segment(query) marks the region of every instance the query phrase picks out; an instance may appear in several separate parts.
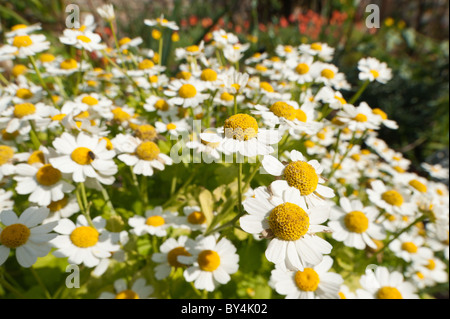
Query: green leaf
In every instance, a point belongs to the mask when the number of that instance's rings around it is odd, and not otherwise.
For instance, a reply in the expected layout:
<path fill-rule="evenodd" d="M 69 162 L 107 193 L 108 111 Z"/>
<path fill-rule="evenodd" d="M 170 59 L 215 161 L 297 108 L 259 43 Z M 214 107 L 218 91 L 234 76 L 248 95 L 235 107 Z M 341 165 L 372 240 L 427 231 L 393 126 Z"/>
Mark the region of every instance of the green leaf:
<path fill-rule="evenodd" d="M 205 216 L 207 225 L 209 225 L 211 222 L 213 218 L 214 203 L 214 199 L 212 194 L 208 189 L 204 189 L 200 192 L 199 196 L 199 200 L 200 206 L 204 215 Z"/>

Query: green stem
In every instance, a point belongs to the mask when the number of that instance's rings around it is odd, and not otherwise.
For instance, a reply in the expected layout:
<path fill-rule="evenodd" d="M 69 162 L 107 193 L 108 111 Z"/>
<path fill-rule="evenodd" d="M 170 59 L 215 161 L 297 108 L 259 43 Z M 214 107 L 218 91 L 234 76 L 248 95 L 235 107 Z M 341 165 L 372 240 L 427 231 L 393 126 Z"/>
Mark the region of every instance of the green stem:
<path fill-rule="evenodd" d="M 401 235 L 406 232 L 413 227 L 413 226 L 422 221 L 427 217 L 425 216 L 427 215 L 423 214 L 417 218 L 406 227 L 397 233 L 379 250 L 369 259 L 369 263 L 368 264 L 372 263 L 380 253 L 384 251 L 389 245 Z"/>
<path fill-rule="evenodd" d="M 35 150 L 39 150 L 39 149 L 41 145 L 40 141 L 37 135 L 36 129 L 34 123 L 30 120 L 29 122 L 31 127 L 30 134 L 30 138 L 32 143 Z"/>
<path fill-rule="evenodd" d="M 79 183 L 78 182 L 78 186 L 76 190 L 76 194 L 78 202 L 83 214 L 86 218 L 88 222 L 91 227 L 95 228 L 92 221 L 90 217 L 89 208 L 89 206 L 86 193 L 85 186 L 83 182 Z"/>
<path fill-rule="evenodd" d="M 161 65 L 162 61 L 163 44 L 163 32 L 161 32 L 161 35 L 159 41 L 158 56 L 159 54 L 158 61 L 158 65 Z"/>
<path fill-rule="evenodd" d="M 238 165 L 238 200 L 237 205 L 239 214 L 243 213 L 242 212 L 242 162 L 239 162 Z"/>
<path fill-rule="evenodd" d="M 237 114 L 238 113 L 237 102 L 237 92 L 234 96 L 234 114 Z"/>
<path fill-rule="evenodd" d="M 47 93 L 49 98 L 52 102 L 52 103 L 56 108 L 58 107 L 55 101 L 53 100 L 52 95 L 47 85 L 44 81 L 38 67 L 37 66 L 35 60 L 33 56 L 29 56 L 29 59 L 35 71 L 42 86 L 45 90 Z"/>
<path fill-rule="evenodd" d="M 366 80 L 362 85 L 360 88 L 353 96 L 349 101 L 348 103 L 350 104 L 354 104 L 365 90 L 370 82 L 370 80 Z"/>
<path fill-rule="evenodd" d="M 110 210 L 113 215 L 117 215 L 117 213 L 113 205 L 109 195 L 106 189 L 105 189 L 102 184 L 101 189 L 101 191 L 104 198 L 107 204 L 110 209 Z"/>
<path fill-rule="evenodd" d="M 30 267 L 30 269 L 34 277 L 38 283 L 39 285 L 42 289 L 47 299 L 52 299 L 52 298 L 48 290 L 44 284 L 40 277 L 37 273 L 33 267 Z"/>
<path fill-rule="evenodd" d="M 26 299 L 26 298 L 21 292 L 8 282 L 1 276 L 0 277 L 0 284 L 7 289 L 17 296 L 18 298 L 22 299 Z"/>

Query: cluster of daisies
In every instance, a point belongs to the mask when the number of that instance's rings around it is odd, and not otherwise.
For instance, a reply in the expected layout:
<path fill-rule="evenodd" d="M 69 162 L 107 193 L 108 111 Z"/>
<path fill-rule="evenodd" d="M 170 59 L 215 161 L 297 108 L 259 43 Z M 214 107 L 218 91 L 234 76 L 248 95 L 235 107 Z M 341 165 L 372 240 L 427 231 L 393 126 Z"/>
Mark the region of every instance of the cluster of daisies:
<path fill-rule="evenodd" d="M 172 33 L 172 41 L 179 30 L 176 23 L 161 17 L 144 21 L 159 44 L 159 51 L 142 48 L 143 38 L 116 37 L 111 46 L 96 32 L 97 22 L 89 14 L 78 29 L 66 29 L 59 38 L 60 44 L 77 53 L 72 56 L 54 55 L 40 25 L 15 25 L 5 34 L 7 42 L 0 47 L 0 60 L 11 66 L 11 76 L 0 78 L 0 264 L 17 262 L 23 268 L 32 267 L 40 257 L 66 258 L 68 263 L 83 266 L 94 278 L 113 272 L 114 266 L 138 258 L 151 273 L 137 271 L 126 278 L 115 278 L 112 289 L 103 291 L 96 297 L 124 299 L 169 297 L 166 288 L 159 292 L 154 282 L 180 275 L 200 297 L 203 292 L 213 292 L 229 282 L 239 270 L 239 249 L 247 243 L 221 231 L 236 229 L 247 234 L 246 238 L 267 243 L 264 256 L 274 266 L 267 284 L 280 296 L 288 298 L 418 298 L 420 290 L 448 282 L 449 232 L 448 186 L 440 180 L 448 176 L 448 169 L 424 162 L 422 176 L 412 171 L 411 162 L 378 137 L 377 132 L 382 126 L 395 130 L 399 126 L 378 106 L 371 106 L 357 99 L 370 83 L 386 84 L 392 77 L 391 68 L 371 56 L 358 61 L 360 89 L 352 96 L 353 87 L 332 60 L 335 49 L 324 43 L 279 45 L 273 53 L 250 53 L 250 45 L 242 42 L 235 34 L 219 29 L 213 30 L 209 41 L 175 49 L 176 71 L 162 65 L 162 34 Z M 207 214 L 203 203 L 180 202 L 168 195 L 169 205 L 149 205 L 152 189 L 146 189 L 147 181 L 181 163 L 195 173 L 192 164 L 204 166 L 214 164 L 237 168 L 237 187 L 221 208 L 212 206 Z M 145 209 L 130 216 L 120 213 L 132 204 L 110 199 L 111 190 L 122 188 L 126 180 L 136 187 Z M 98 8 L 98 13 L 114 32 L 115 14 L 111 5 Z M 145 237 L 151 245 L 145 256 L 137 256 L 136 243 Z M 93 201 L 99 198 L 108 206 L 108 214 L 95 214 Z M 354 257 L 354 264 L 344 268 L 338 259 L 344 251 Z M 254 178 L 258 174 L 270 179 L 270 184 L 259 186 Z M 357 278 L 358 284 L 349 285 L 348 277 Z M 250 174 L 242 174 L 244 164 Z"/>

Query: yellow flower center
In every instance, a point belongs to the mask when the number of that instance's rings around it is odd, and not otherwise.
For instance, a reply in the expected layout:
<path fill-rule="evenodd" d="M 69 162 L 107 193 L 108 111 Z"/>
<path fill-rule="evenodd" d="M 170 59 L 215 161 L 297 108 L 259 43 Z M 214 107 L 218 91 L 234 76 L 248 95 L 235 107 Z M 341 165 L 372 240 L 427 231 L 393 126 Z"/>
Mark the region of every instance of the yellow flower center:
<path fill-rule="evenodd" d="M 152 125 L 148 124 L 145 124 L 138 126 L 135 131 L 135 135 L 142 140 L 148 140 L 150 141 L 155 139 L 157 135 L 156 129 Z"/>
<path fill-rule="evenodd" d="M 125 37 L 119 40 L 119 45 L 122 46 L 130 42 L 132 40 L 128 37 Z"/>
<path fill-rule="evenodd" d="M 388 117 L 386 113 L 380 109 L 379 108 L 375 108 L 372 110 L 373 114 L 379 115 L 383 120 L 386 120 Z"/>
<path fill-rule="evenodd" d="M 410 181 L 409 180 L 409 185 L 416 189 L 418 191 L 422 193 L 426 193 L 427 192 L 427 188 L 426 185 L 425 185 L 419 181 L 415 179 Z"/>
<path fill-rule="evenodd" d="M 393 169 L 399 173 L 404 173 L 405 171 L 402 167 L 398 166 L 394 166 Z"/>
<path fill-rule="evenodd" d="M 192 76 L 190 72 L 185 71 L 181 71 L 177 73 L 176 78 L 179 79 L 189 80 L 191 77 Z"/>
<path fill-rule="evenodd" d="M 333 79 L 335 76 L 335 74 L 333 70 L 327 69 L 325 69 L 321 71 L 321 76 L 322 76 L 328 79 Z"/>
<path fill-rule="evenodd" d="M 142 70 L 146 69 L 150 69 L 150 68 L 154 67 L 154 62 L 148 59 L 145 59 L 141 61 L 138 65 L 138 69 Z"/>
<path fill-rule="evenodd" d="M 183 84 L 180 88 L 178 92 L 179 96 L 182 98 L 186 99 L 188 98 L 192 98 L 196 96 L 197 92 L 196 87 L 191 84 Z"/>
<path fill-rule="evenodd" d="M 273 103 L 271 107 L 270 106 L 270 111 L 276 115 L 276 116 L 286 118 L 284 119 L 291 120 L 291 121 L 295 119 L 297 114 L 295 108 L 292 106 L 284 102 L 280 101 Z"/>
<path fill-rule="evenodd" d="M 223 100 L 228 102 L 233 100 L 233 96 L 227 92 L 223 92 L 220 97 L 222 101 Z"/>
<path fill-rule="evenodd" d="M 20 36 L 15 36 L 13 40 L 13 46 L 18 47 L 16 48 L 27 47 L 33 44 L 33 42 L 29 36 L 27 35 L 18 35 Z"/>
<path fill-rule="evenodd" d="M 236 139 L 241 141 L 244 140 L 248 140 L 257 136 L 258 130 L 258 126 L 257 122 L 255 118 L 249 115 L 245 114 L 236 114 L 232 116 L 225 120 L 224 126 L 225 132 L 226 137 Z"/>
<path fill-rule="evenodd" d="M 171 249 L 167 255 L 167 257 L 168 263 L 172 266 L 177 268 L 187 266 L 183 264 L 179 262 L 178 261 L 178 256 L 191 256 L 191 254 L 185 249 L 186 248 L 181 246 L 179 247 L 173 248 L 172 251 Z"/>
<path fill-rule="evenodd" d="M 87 165 L 91 163 L 95 159 L 95 155 L 94 154 L 89 148 L 83 147 L 77 147 L 71 154 L 71 159 L 75 162 L 80 165 Z"/>
<path fill-rule="evenodd" d="M 346 227 L 350 232 L 359 233 L 359 234 L 365 232 L 368 228 L 369 224 L 369 220 L 368 219 L 364 213 L 360 211 L 353 211 L 351 212 L 346 214 L 344 218 L 344 222 Z"/>
<path fill-rule="evenodd" d="M 199 47 L 196 45 L 192 45 L 190 46 L 189 46 L 185 48 L 186 50 L 187 51 L 193 53 L 193 52 L 197 52 L 199 51 Z"/>
<path fill-rule="evenodd" d="M 358 114 L 354 117 L 354 119 L 355 121 L 360 122 L 367 122 L 368 119 L 367 116 L 361 113 L 360 113 Z"/>
<path fill-rule="evenodd" d="M 426 266 L 428 269 L 433 270 L 435 269 L 436 265 L 435 261 L 433 259 L 429 259 L 428 262 L 428 264 Z"/>
<path fill-rule="evenodd" d="M 165 224 L 165 221 L 163 217 L 158 215 L 154 215 L 147 218 L 145 224 L 149 226 L 157 227 L 161 226 Z"/>
<path fill-rule="evenodd" d="M 240 85 L 236 83 L 232 83 L 234 84 L 231 84 L 231 88 L 232 87 L 237 91 L 241 90 L 240 89 Z"/>
<path fill-rule="evenodd" d="M 33 95 L 33 94 L 29 89 L 25 88 L 19 88 L 16 92 L 16 96 L 21 99 L 29 99 L 34 96 Z"/>
<path fill-rule="evenodd" d="M 319 43 L 312 43 L 310 47 L 312 47 L 310 48 L 317 51 L 321 51 L 322 49 L 322 45 Z"/>
<path fill-rule="evenodd" d="M 61 69 L 68 70 L 76 69 L 77 67 L 77 61 L 75 59 L 69 58 L 71 59 L 67 59 L 61 62 L 60 65 Z"/>
<path fill-rule="evenodd" d="M 306 122 L 307 121 L 307 117 L 306 113 L 302 110 L 300 109 L 296 109 L 295 112 L 296 113 L 295 117 L 298 121 L 302 122 Z"/>
<path fill-rule="evenodd" d="M 150 75 L 152 76 L 149 76 L 149 79 L 150 83 L 157 83 L 158 81 L 158 76 L 154 75 Z"/>
<path fill-rule="evenodd" d="M 295 241 L 302 237 L 302 236 L 306 234 L 309 228 L 309 216 L 302 208 L 295 204 L 291 203 L 284 203 L 275 207 L 271 212 L 268 218 L 269 226 L 275 236 L 276 237 L 282 240 L 289 241 Z"/>
<path fill-rule="evenodd" d="M 379 77 L 379 72 L 375 70 L 370 70 L 371 75 L 372 74 L 375 79 L 378 77 Z"/>
<path fill-rule="evenodd" d="M 70 239 L 73 244 L 78 247 L 82 248 L 86 248 L 94 246 L 98 242 L 99 236 L 99 232 L 94 228 L 90 226 L 80 226 L 76 228 L 75 228 L 70 235 Z"/>
<path fill-rule="evenodd" d="M 288 46 L 284 46 L 284 51 L 287 53 L 291 53 L 293 50 L 292 46 L 286 45 Z"/>
<path fill-rule="evenodd" d="M 206 219 L 203 213 L 199 211 L 195 211 L 193 212 L 187 216 L 187 219 L 189 223 L 196 225 L 200 225 L 205 223 L 206 221 Z"/>
<path fill-rule="evenodd" d="M 56 201 L 52 201 L 47 207 L 48 207 L 51 213 L 56 212 L 60 210 L 65 207 L 68 203 L 68 197 L 64 196 L 61 200 Z"/>
<path fill-rule="evenodd" d="M 91 42 L 91 39 L 88 37 L 84 35 L 78 35 L 76 38 L 76 39 L 82 41 L 80 42 L 89 43 Z"/>
<path fill-rule="evenodd" d="M 265 66 L 261 64 L 257 64 L 255 67 L 256 70 L 262 72 L 264 72 L 268 70 L 266 66 L 265 68 Z"/>
<path fill-rule="evenodd" d="M 177 128 L 176 124 L 172 123 L 170 123 L 166 125 L 167 130 L 173 130 Z"/>
<path fill-rule="evenodd" d="M 289 163 L 286 167 L 284 171 L 284 178 L 287 182 L 289 186 L 294 187 L 300 190 L 301 195 L 305 196 L 310 194 L 316 190 L 318 184 L 319 178 L 313 166 L 303 161 L 295 161 Z"/>
<path fill-rule="evenodd" d="M 298 288 L 303 291 L 315 291 L 318 287 L 320 280 L 319 276 L 316 271 L 312 268 L 306 268 L 302 271 L 297 271 L 295 275 L 295 281 L 297 285 Z"/>
<path fill-rule="evenodd" d="M 45 164 L 45 165 L 38 169 L 37 173 L 36 174 L 36 179 L 38 183 L 44 186 L 51 186 L 55 184 L 61 179 L 62 175 L 60 171 L 52 166 L 51 164 Z"/>
<path fill-rule="evenodd" d="M 9 248 L 16 248 L 25 244 L 27 241 L 31 233 L 29 228 L 22 224 L 18 223 L 14 224 L 8 226 L 3 229 L 0 235 L 0 243 L 5 246 Z"/>
<path fill-rule="evenodd" d="M 22 104 L 17 104 L 14 106 L 14 110 L 13 113 L 16 118 L 22 118 L 26 116 L 34 114 L 36 111 L 36 107 L 31 103 L 20 103 Z"/>
<path fill-rule="evenodd" d="M 418 247 L 412 242 L 403 242 L 401 246 L 402 250 L 406 251 L 410 253 L 416 253 L 418 249 Z"/>
<path fill-rule="evenodd" d="M 154 107 L 159 110 L 163 111 L 167 111 L 169 109 L 169 105 L 164 99 L 160 99 L 155 103 Z"/>
<path fill-rule="evenodd" d="M 310 68 L 309 67 L 306 63 L 300 63 L 296 66 L 295 70 L 298 74 L 302 75 L 308 73 Z"/>
<path fill-rule="evenodd" d="M 397 288 L 393 287 L 385 286 L 381 288 L 380 288 L 377 293 L 377 298 L 380 299 L 403 299 L 403 298 L 400 292 Z"/>
<path fill-rule="evenodd" d="M 12 74 L 16 77 L 21 75 L 25 73 L 28 70 L 26 66 L 21 64 L 17 64 L 19 65 L 15 65 L 12 70 Z"/>
<path fill-rule="evenodd" d="M 131 117 L 131 115 L 125 111 L 120 107 L 118 107 L 113 110 L 112 111 L 114 120 L 121 123 L 126 121 L 130 119 Z"/>
<path fill-rule="evenodd" d="M 98 104 L 99 101 L 95 98 L 91 96 L 86 96 L 82 98 L 81 102 L 86 104 L 90 106 L 92 106 Z"/>
<path fill-rule="evenodd" d="M 157 159 L 159 154 L 160 154 L 160 150 L 158 146 L 154 142 L 150 141 L 145 141 L 140 144 L 136 149 L 136 154 L 141 160 L 152 161 L 150 160 L 155 160 Z"/>
<path fill-rule="evenodd" d="M 13 158 L 14 154 L 14 150 L 10 147 L 6 145 L 0 145 L 0 166 L 7 163 Z"/>
<path fill-rule="evenodd" d="M 23 24 L 19 24 L 15 25 L 12 27 L 11 28 L 12 31 L 16 31 L 18 30 L 27 28 L 27 25 Z"/>
<path fill-rule="evenodd" d="M 47 53 L 43 53 L 39 58 L 42 63 L 46 63 L 51 62 L 54 60 L 55 60 L 55 56 L 52 54 Z"/>
<path fill-rule="evenodd" d="M 307 148 L 311 148 L 315 146 L 315 143 L 309 140 L 308 140 L 304 142 L 304 146 Z"/>
<path fill-rule="evenodd" d="M 216 81 L 217 79 L 217 74 L 214 70 L 210 69 L 204 69 L 201 74 L 201 80 L 206 81 Z"/>
<path fill-rule="evenodd" d="M 212 250 L 203 250 L 199 255 L 197 259 L 199 266 L 201 270 L 211 272 L 215 270 L 219 267 L 220 263 L 220 258 L 217 252 L 216 252 Z"/>
<path fill-rule="evenodd" d="M 158 40 L 161 38 L 162 34 L 159 30 L 155 29 L 153 29 L 151 34 L 153 39 Z"/>
<path fill-rule="evenodd" d="M 267 82 L 264 81 L 260 83 L 260 88 L 268 92 L 274 92 L 274 90 L 272 86 L 273 85 L 271 85 Z"/>
<path fill-rule="evenodd" d="M 391 205 L 396 206 L 401 206 L 403 203 L 403 198 L 401 194 L 394 190 L 390 190 L 385 192 L 381 195 L 381 196 L 384 201 Z"/>
<path fill-rule="evenodd" d="M 28 157 L 27 163 L 31 165 L 33 164 L 40 163 L 45 164 L 45 157 L 43 151 L 39 150 L 35 151 Z"/>
<path fill-rule="evenodd" d="M 132 290 L 128 289 L 126 289 L 116 294 L 115 299 L 140 299 L 138 294 Z"/>

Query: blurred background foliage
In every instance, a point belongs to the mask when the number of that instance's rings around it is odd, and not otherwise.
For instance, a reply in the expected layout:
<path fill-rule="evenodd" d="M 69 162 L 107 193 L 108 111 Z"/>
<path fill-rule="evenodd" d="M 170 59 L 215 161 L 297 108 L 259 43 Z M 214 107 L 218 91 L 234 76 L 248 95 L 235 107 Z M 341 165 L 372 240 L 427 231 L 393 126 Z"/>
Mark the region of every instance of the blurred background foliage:
<path fill-rule="evenodd" d="M 173 72 L 173 49 L 209 40 L 211 31 L 221 28 L 234 33 L 244 42 L 252 43 L 247 55 L 263 51 L 273 54 L 275 47 L 279 44 L 295 45 L 320 41 L 336 48 L 334 63 L 348 76 L 348 80 L 354 85 L 354 90 L 344 93 L 350 97 L 358 87 L 358 72 L 356 66 L 359 59 L 370 55 L 387 63 L 393 70 L 394 78 L 386 85 L 373 84 L 366 90 L 361 98 L 371 106 L 383 109 L 390 118 L 398 122 L 400 128 L 394 131 L 382 129 L 379 134 L 392 148 L 402 152 L 412 161 L 415 168 L 420 172 L 420 163 L 430 161 L 430 157 L 440 151 L 448 151 L 449 137 L 449 47 L 448 34 L 449 0 L 381 0 L 377 1 L 339 0 L 205 0 L 148 0 L 0 0 L 0 38 L 3 42 L 3 33 L 17 23 L 30 24 L 40 22 L 49 37 L 57 37 L 65 28 L 66 9 L 67 4 L 78 4 L 83 14 L 93 13 L 98 23 L 98 31 L 105 36 L 105 41 L 111 43 L 110 31 L 97 15 L 96 8 L 105 3 L 112 3 L 115 7 L 119 37 L 143 37 L 143 46 L 157 51 L 158 41 L 151 38 L 151 28 L 143 24 L 143 20 L 164 14 L 167 19 L 175 21 L 180 27 L 178 41 L 173 42 L 172 34 L 163 34 L 165 43 L 162 62 Z M 380 9 L 380 28 L 366 28 L 365 21 L 368 15 L 366 8 L 368 4 L 377 4 Z"/>

